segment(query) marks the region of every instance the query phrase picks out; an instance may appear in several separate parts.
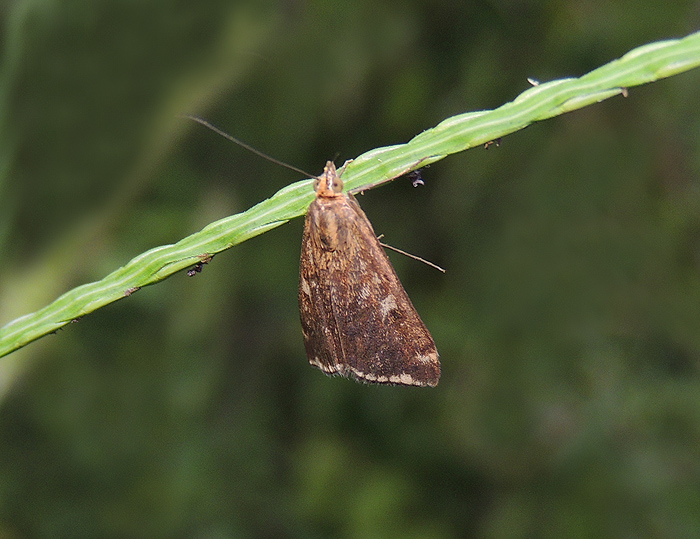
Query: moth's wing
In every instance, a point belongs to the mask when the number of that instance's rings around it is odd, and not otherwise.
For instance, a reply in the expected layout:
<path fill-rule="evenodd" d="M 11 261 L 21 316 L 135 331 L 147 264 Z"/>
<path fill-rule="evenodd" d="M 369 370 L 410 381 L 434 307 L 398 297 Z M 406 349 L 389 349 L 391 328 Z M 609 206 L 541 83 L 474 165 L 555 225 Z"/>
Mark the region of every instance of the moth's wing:
<path fill-rule="evenodd" d="M 349 196 L 342 209 L 344 227 L 339 232 L 339 244 L 333 256 L 342 258 L 347 264 L 331 264 L 329 273 L 322 278 L 324 290 L 329 288 L 330 306 L 335 320 L 328 325 L 337 331 L 342 358 L 336 358 L 343 366 L 335 370 L 367 382 L 405 385 L 436 386 L 440 376 L 439 357 L 432 337 L 411 302 L 385 252 L 378 241 L 369 221 L 353 197 Z"/>
<path fill-rule="evenodd" d="M 306 352 L 310 363 L 330 375 L 338 373 L 337 357 L 341 356 L 339 335 L 335 318 L 332 314 L 330 283 L 326 277 L 328 265 L 332 263 L 332 254 L 323 249 L 319 241 L 319 232 L 316 227 L 316 215 L 320 210 L 315 200 L 307 212 L 302 243 L 300 266 L 300 280 L 298 296 L 300 316 Z"/>

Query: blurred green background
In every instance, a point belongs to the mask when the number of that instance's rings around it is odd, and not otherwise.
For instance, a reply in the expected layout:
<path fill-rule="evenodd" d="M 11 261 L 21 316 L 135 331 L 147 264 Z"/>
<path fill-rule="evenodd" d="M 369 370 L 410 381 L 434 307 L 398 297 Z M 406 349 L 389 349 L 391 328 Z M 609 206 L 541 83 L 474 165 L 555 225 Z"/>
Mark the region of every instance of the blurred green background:
<path fill-rule="evenodd" d="M 212 538 L 692 537 L 700 526 L 700 69 L 508 135 L 500 146 L 454 155 L 424 170 L 425 186 L 414 189 L 406 178 L 365 194 L 359 201 L 384 241 L 445 266 L 446 274 L 390 252 L 402 281 L 438 344 L 443 366 L 442 380 L 435 390 L 369 386 L 327 377 L 308 365 L 303 347 L 296 301 L 301 218 L 219 255 L 193 279 L 180 274 L 107 307 L 0 361 L 0 538 Z M 150 247 L 177 241 L 214 220 L 246 209 L 300 177 L 251 154 L 178 114 L 196 113 L 261 150 L 318 175 L 328 158 L 340 163 L 375 147 L 400 143 L 456 113 L 497 107 L 528 88 L 527 76 L 543 81 L 583 74 L 647 42 L 686 35 L 699 27 L 700 7 L 696 1 L 580 2 L 405 0 L 398 2 L 350 1 L 0 0 L 0 254 L 0 325 L 41 307 L 74 286 L 99 279 Z"/>

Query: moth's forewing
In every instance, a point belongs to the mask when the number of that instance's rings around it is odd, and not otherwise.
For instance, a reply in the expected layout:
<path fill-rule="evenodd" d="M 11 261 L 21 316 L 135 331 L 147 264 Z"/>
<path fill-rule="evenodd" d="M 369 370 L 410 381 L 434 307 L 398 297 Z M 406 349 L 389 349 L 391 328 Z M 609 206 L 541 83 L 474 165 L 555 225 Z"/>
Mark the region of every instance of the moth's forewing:
<path fill-rule="evenodd" d="M 329 260 L 320 244 L 317 228 L 313 223 L 319 208 L 315 201 L 311 205 L 307 213 L 302 244 L 300 267 L 299 308 L 305 347 L 310 363 L 328 374 L 337 374 L 338 370 L 335 358 L 341 355 L 339 334 L 331 303 L 329 280 L 321 278 L 322 265 L 327 264 Z"/>

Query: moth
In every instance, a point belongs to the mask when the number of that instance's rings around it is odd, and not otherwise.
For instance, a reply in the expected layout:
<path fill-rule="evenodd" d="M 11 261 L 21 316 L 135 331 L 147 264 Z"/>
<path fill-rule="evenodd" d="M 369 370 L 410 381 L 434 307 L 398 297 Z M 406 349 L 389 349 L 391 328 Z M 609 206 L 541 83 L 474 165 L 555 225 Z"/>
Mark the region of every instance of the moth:
<path fill-rule="evenodd" d="M 310 363 L 329 375 L 342 375 L 365 383 L 417 386 L 436 386 L 440 377 L 439 357 L 434 340 L 412 304 L 366 216 L 353 196 L 343 193 L 343 183 L 330 160 L 314 185 L 316 197 L 307 210 L 301 251 L 299 292 L 298 296 L 302 329 L 306 352 Z"/>

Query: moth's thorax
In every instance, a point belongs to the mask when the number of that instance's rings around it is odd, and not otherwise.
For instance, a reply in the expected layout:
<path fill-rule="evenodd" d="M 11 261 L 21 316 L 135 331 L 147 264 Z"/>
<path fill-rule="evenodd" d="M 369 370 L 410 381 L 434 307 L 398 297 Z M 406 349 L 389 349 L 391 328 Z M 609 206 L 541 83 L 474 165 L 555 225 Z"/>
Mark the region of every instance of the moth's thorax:
<path fill-rule="evenodd" d="M 347 228 L 349 224 L 347 220 L 348 216 L 347 199 L 344 194 L 339 193 L 332 197 L 319 197 L 314 201 L 310 207 L 307 215 L 312 221 L 314 228 L 317 232 L 320 243 L 322 248 L 327 251 L 335 251 L 342 242 L 344 242 L 347 234 Z"/>

